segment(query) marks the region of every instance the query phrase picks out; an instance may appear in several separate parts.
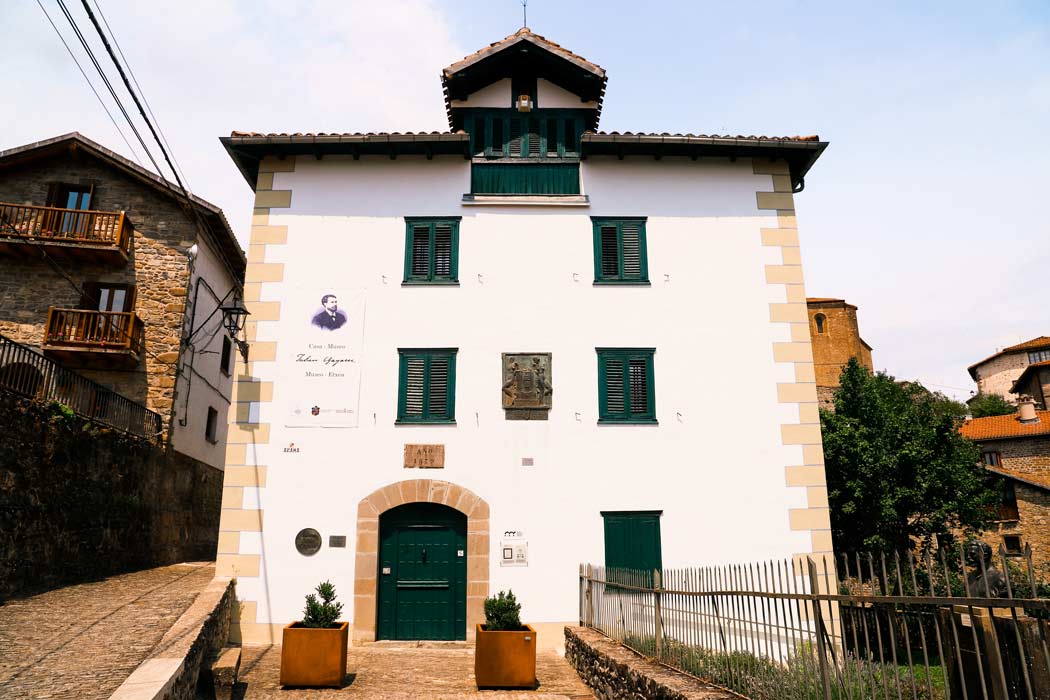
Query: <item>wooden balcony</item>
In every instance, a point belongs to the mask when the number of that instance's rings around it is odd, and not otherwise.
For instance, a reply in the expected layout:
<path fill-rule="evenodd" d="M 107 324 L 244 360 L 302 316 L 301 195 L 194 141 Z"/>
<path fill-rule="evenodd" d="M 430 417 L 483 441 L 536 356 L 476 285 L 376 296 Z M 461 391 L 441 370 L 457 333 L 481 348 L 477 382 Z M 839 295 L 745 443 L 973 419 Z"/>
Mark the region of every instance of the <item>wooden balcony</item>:
<path fill-rule="evenodd" d="M 105 312 L 51 307 L 49 310 L 43 345 L 44 354 L 64 359 L 103 365 L 124 366 L 136 366 L 143 351 L 143 322 L 132 312 Z"/>
<path fill-rule="evenodd" d="M 41 247 L 49 254 L 62 261 L 91 261 L 119 265 L 127 264 L 131 238 L 131 221 L 123 212 L 78 210 L 4 203 L 0 203 L 0 254 L 37 258 L 41 256 L 33 247 Z"/>

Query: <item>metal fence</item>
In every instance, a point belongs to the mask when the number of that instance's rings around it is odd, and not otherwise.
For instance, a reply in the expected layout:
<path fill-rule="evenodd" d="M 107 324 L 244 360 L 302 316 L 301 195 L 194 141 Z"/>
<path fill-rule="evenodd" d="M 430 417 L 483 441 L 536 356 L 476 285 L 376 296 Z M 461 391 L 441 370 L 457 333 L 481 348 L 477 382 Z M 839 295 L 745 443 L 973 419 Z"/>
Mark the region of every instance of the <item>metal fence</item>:
<path fill-rule="evenodd" d="M 960 547 L 924 556 L 907 553 L 794 559 L 740 565 L 647 571 L 610 569 L 588 565 L 580 567 L 580 622 L 659 662 L 750 698 L 924 700 L 1050 700 L 1050 588 L 1036 578 L 1030 548 L 1017 557 L 985 548 L 964 549 Z"/>
<path fill-rule="evenodd" d="M 163 420 L 161 415 L 87 378 L 63 368 L 52 360 L 29 348 L 0 335 L 0 388 L 33 399 L 59 402 L 84 418 L 151 440 L 160 441 L 163 430 Z"/>

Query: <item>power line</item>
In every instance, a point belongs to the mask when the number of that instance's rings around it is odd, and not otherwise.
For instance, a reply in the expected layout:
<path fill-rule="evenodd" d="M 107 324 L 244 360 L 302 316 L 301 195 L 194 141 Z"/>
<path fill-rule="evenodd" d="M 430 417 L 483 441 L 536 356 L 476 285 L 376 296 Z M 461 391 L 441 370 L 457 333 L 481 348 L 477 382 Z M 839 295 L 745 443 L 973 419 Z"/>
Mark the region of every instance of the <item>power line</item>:
<path fill-rule="evenodd" d="M 177 167 L 178 172 L 186 182 L 187 187 L 191 192 L 192 189 L 183 169 L 176 159 L 158 120 L 153 112 L 148 100 L 137 79 L 129 62 L 124 55 L 117 38 L 110 26 L 100 6 L 98 0 L 94 0 L 95 7 L 113 42 L 121 59 L 144 102 L 150 117 L 156 124 L 159 133 L 164 146 L 170 151 L 172 151 L 172 159 Z"/>
<path fill-rule="evenodd" d="M 85 38 L 62 0 L 56 1 L 81 44 L 85 50 L 117 105 L 133 132 L 158 174 L 162 172 L 159 166 L 124 106 Z"/>
<path fill-rule="evenodd" d="M 37 0 L 37 3 L 87 83 L 89 87 L 106 113 L 117 132 L 128 147 L 136 161 L 141 165 L 141 160 L 138 153 L 131 145 L 122 129 L 120 128 L 112 114 L 93 85 L 77 58 L 52 20 L 40 0 Z"/>
<path fill-rule="evenodd" d="M 81 0 L 83 6 L 96 31 L 102 40 L 103 45 L 117 69 L 120 76 L 147 126 L 150 130 L 162 153 L 176 181 L 184 195 L 188 195 L 179 175 L 153 124 L 149 119 L 122 66 L 114 53 L 106 36 L 98 22 L 87 0 Z"/>

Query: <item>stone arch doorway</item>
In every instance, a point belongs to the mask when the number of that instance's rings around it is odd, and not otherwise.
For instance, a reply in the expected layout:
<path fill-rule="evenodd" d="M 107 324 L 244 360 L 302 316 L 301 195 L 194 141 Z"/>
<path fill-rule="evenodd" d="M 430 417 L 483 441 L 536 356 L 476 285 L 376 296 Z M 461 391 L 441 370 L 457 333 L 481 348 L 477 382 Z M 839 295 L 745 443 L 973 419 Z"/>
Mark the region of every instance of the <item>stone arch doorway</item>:
<path fill-rule="evenodd" d="M 353 638 L 355 642 L 375 641 L 377 637 L 377 623 L 379 548 L 379 521 L 381 515 L 399 506 L 412 503 L 431 503 L 447 506 L 465 515 L 467 520 L 466 535 L 466 636 L 468 641 L 473 641 L 476 624 L 484 620 L 483 606 L 485 597 L 489 594 L 490 546 L 488 503 L 472 492 L 451 482 L 432 480 L 408 480 L 385 486 L 361 500 L 358 506 L 355 566 Z"/>

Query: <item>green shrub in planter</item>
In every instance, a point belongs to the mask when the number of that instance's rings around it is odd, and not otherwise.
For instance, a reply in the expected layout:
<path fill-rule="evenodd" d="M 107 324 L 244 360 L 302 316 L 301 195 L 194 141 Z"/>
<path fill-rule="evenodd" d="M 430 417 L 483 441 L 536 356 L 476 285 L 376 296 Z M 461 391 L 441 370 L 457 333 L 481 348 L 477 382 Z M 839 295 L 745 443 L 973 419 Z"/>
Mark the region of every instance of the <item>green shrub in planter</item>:
<path fill-rule="evenodd" d="M 301 623 L 303 627 L 327 629 L 333 627 L 342 610 L 342 603 L 335 602 L 336 595 L 334 585 L 326 581 L 317 585 L 316 594 L 307 594 L 306 599 L 306 605 Z M 321 600 L 316 599 L 319 594 Z"/>
<path fill-rule="evenodd" d="M 512 591 L 508 590 L 505 594 L 502 590 L 495 596 L 486 598 L 484 605 L 484 610 L 486 618 L 486 631 L 492 631 L 520 630 L 522 626 L 520 618 L 521 605 L 517 601 Z"/>

